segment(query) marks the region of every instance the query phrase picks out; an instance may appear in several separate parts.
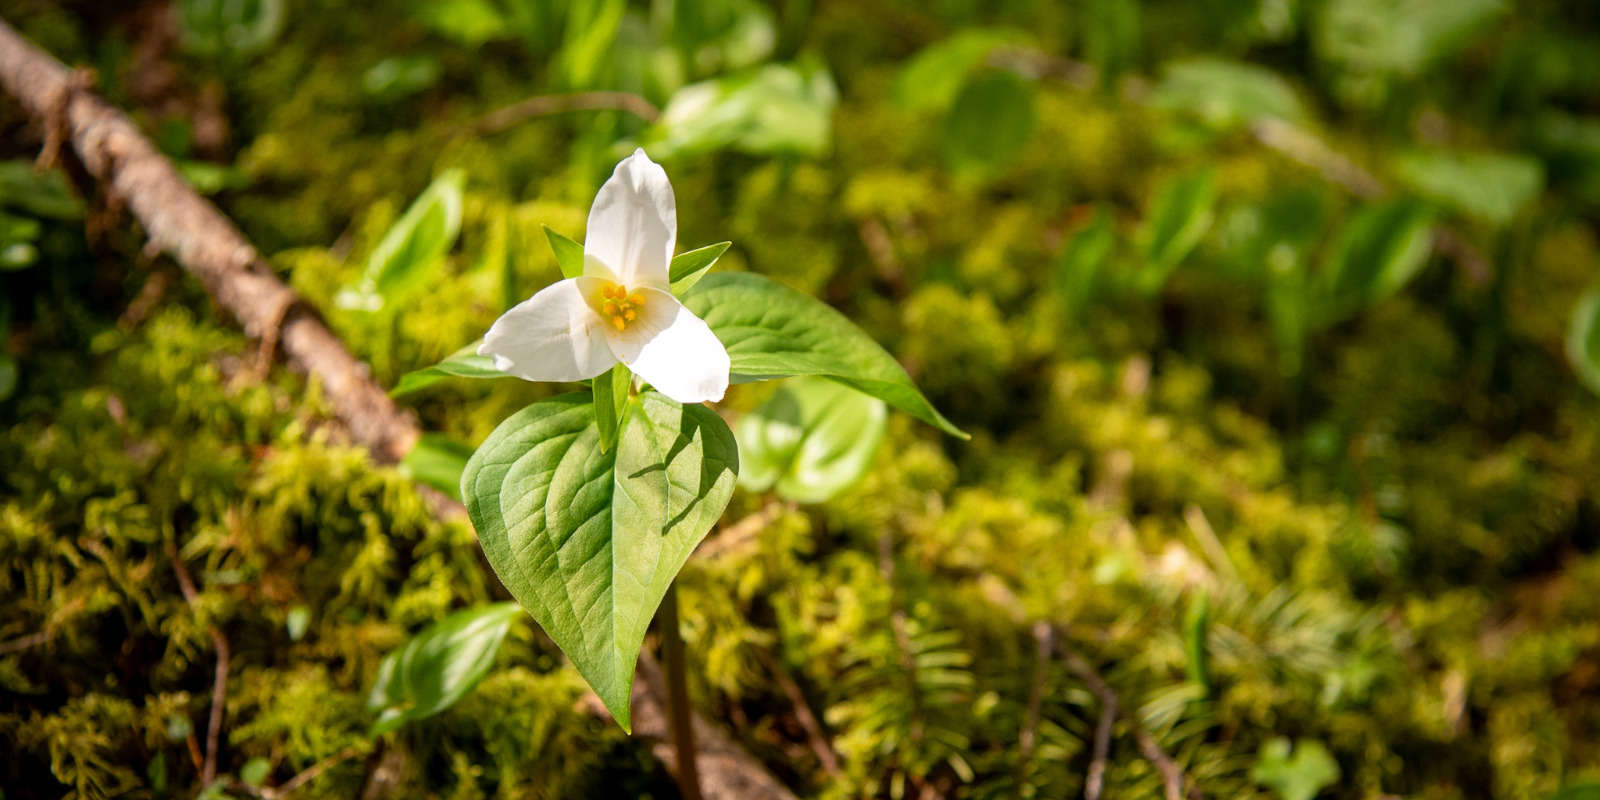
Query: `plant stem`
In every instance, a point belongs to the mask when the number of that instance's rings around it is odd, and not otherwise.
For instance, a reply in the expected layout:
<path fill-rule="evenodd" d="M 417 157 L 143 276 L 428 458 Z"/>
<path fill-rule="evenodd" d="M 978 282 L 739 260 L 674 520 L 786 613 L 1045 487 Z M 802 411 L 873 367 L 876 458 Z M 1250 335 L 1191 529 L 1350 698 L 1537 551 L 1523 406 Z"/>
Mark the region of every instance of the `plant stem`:
<path fill-rule="evenodd" d="M 684 800 L 702 800 L 688 694 L 683 641 L 681 637 L 676 584 L 675 579 L 667 590 L 660 607 L 659 622 L 663 645 L 663 657 L 668 699 L 669 729 L 677 759 L 677 777 Z"/>

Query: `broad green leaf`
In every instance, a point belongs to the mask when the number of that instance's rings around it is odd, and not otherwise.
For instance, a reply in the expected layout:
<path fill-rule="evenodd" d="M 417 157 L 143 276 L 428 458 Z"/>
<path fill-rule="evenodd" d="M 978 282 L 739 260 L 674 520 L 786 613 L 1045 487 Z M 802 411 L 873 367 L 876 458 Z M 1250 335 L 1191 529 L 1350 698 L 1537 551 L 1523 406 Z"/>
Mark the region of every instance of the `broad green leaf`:
<path fill-rule="evenodd" d="M 556 259 L 559 268 L 564 278 L 576 278 L 582 276 L 584 263 L 584 246 L 547 226 L 542 226 Z"/>
<path fill-rule="evenodd" d="M 1159 291 L 1170 274 L 1202 240 L 1214 221 L 1215 173 L 1208 169 L 1171 180 L 1159 190 L 1140 234 L 1145 264 L 1140 287 L 1149 292 Z"/>
<path fill-rule="evenodd" d="M 1157 107 L 1192 115 L 1213 128 L 1226 129 L 1249 123 L 1260 118 L 1274 118 L 1298 124 L 1306 122 L 1305 110 L 1292 89 L 1277 73 L 1259 66 L 1216 59 L 1197 59 L 1167 65 L 1165 77 L 1152 94 L 1151 103 Z"/>
<path fill-rule="evenodd" d="M 1395 200 L 1368 206 L 1357 212 L 1341 231 L 1332 251 L 1331 263 L 1324 273 L 1329 304 L 1319 312 L 1318 320 L 1323 323 L 1336 320 L 1388 297 L 1408 283 L 1427 262 L 1432 246 L 1432 214 L 1424 204 L 1407 200 Z"/>
<path fill-rule="evenodd" d="M 1322 743 L 1314 740 L 1301 739 L 1294 744 L 1292 759 L 1290 740 L 1279 736 L 1263 744 L 1251 777 L 1259 784 L 1273 789 L 1279 800 L 1313 800 L 1322 789 L 1337 784 L 1341 774 L 1338 764 Z"/>
<path fill-rule="evenodd" d="M 592 383 L 593 398 L 597 425 L 599 430 L 601 452 L 608 452 L 615 444 L 620 426 L 625 414 L 632 382 L 632 373 L 626 365 L 619 363 L 607 373 L 595 379 Z"/>
<path fill-rule="evenodd" d="M 740 418 L 736 427 L 741 465 L 739 484 L 749 491 L 763 491 L 771 487 L 784 499 L 802 503 L 822 503 L 857 482 L 871 465 L 886 430 L 887 408 L 884 402 L 831 380 L 805 376 L 785 383 L 765 404 Z"/>
<path fill-rule="evenodd" d="M 400 462 L 399 471 L 403 476 L 444 492 L 459 501 L 460 478 L 466 463 L 473 451 L 472 446 L 442 434 L 429 433 L 421 436 L 415 446 Z"/>
<path fill-rule="evenodd" d="M 398 383 L 390 392 L 390 397 L 397 397 L 414 392 L 450 377 L 480 378 L 485 379 L 506 378 L 511 376 L 495 368 L 491 357 L 478 355 L 477 350 L 482 344 L 481 339 L 456 351 L 438 364 L 402 375 Z"/>
<path fill-rule="evenodd" d="M 1034 124 L 1033 89 L 1026 81 L 1010 71 L 993 70 L 976 77 L 963 88 L 945 120 L 942 132 L 942 145 L 945 156 L 957 168 L 998 168 L 1019 154 L 1031 135 Z"/>
<path fill-rule="evenodd" d="M 1465 45 L 1494 18 L 1507 9 L 1504 0 L 1328 0 L 1315 27 L 1314 45 L 1319 56 L 1353 71 L 1415 75 L 1431 64 Z"/>
<path fill-rule="evenodd" d="M 896 360 L 840 313 L 808 295 L 763 276 L 747 273 L 711 273 L 683 298 L 684 304 L 709 325 L 731 355 L 731 382 L 740 383 L 803 375 L 828 376 L 876 397 L 952 435 L 969 438 L 932 407 Z"/>
<path fill-rule="evenodd" d="M 407 723 L 437 714 L 464 698 L 489 672 L 500 645 L 520 611 L 515 603 L 500 603 L 456 612 L 431 625 L 383 660 L 367 700 L 368 711 L 380 714 L 368 734 L 373 737 L 395 730 Z"/>
<path fill-rule="evenodd" d="M 1104 208 L 1097 210 L 1089 225 L 1075 233 L 1063 249 L 1056 263 L 1056 285 L 1076 321 L 1084 320 L 1101 275 L 1113 252 L 1116 243 L 1114 221 L 1110 213 Z"/>
<path fill-rule="evenodd" d="M 1570 320 L 1566 345 L 1568 359 L 1581 381 L 1593 392 L 1600 395 L 1600 284 L 1596 284 L 1583 295 L 1576 305 Z"/>
<path fill-rule="evenodd" d="M 0 162 L 0 204 L 39 217 L 66 220 L 80 219 L 83 214 L 83 206 L 72 189 L 64 172 L 58 168 L 38 173 L 33 160 L 10 160 Z"/>
<path fill-rule="evenodd" d="M 394 303 L 426 282 L 432 269 L 439 264 L 455 243 L 461 225 L 464 173 L 453 168 L 440 175 L 417 199 L 388 231 L 373 252 L 358 286 L 342 290 L 336 298 L 336 304 L 344 308 L 373 311 Z"/>
<path fill-rule="evenodd" d="M 441 35 L 470 49 L 475 49 L 487 42 L 508 38 L 514 35 L 509 22 L 491 0 L 429 0 L 425 2 L 417 4 L 413 13 L 417 20 Z"/>
<path fill-rule="evenodd" d="M 533 404 L 504 421 L 471 458 L 462 480 L 463 498 L 487 558 L 503 583 L 567 655 L 624 729 L 631 729 L 629 701 L 636 662 L 645 631 L 671 581 L 725 508 L 736 480 L 739 458 L 732 433 L 716 414 L 702 405 L 683 406 L 655 392 L 645 392 L 629 405 L 615 451 L 601 453 L 591 395 L 577 392 Z"/>
<path fill-rule="evenodd" d="M 726 149 L 761 155 L 784 153 L 819 155 L 827 151 L 830 141 L 832 112 L 837 100 L 837 90 L 829 72 L 819 65 L 801 64 L 769 64 L 757 70 L 689 85 L 675 93 L 663 111 L 661 119 L 642 140 L 654 158 L 662 159 Z"/>
<path fill-rule="evenodd" d="M 284 0 L 179 0 L 176 4 L 184 49 L 203 56 L 213 57 L 225 54 L 243 58 L 262 52 L 281 32 L 284 22 Z"/>
<path fill-rule="evenodd" d="M 681 254 L 673 258 L 669 268 L 669 277 L 672 293 L 676 296 L 680 296 L 699 281 L 727 249 L 731 246 L 731 242 L 722 242 Z"/>
<path fill-rule="evenodd" d="M 994 48 L 1018 37 L 1001 31 L 980 29 L 963 31 L 923 49 L 907 63 L 896 79 L 893 92 L 895 102 L 912 111 L 941 111 L 949 108 L 972 73 L 979 67 Z"/>
<path fill-rule="evenodd" d="M 1539 195 L 1544 185 L 1544 172 L 1539 162 L 1531 158 L 1483 151 L 1462 152 L 1429 149 L 1408 151 L 1398 155 L 1396 171 L 1401 181 L 1418 194 L 1442 205 L 1497 226 L 1507 224 Z"/>

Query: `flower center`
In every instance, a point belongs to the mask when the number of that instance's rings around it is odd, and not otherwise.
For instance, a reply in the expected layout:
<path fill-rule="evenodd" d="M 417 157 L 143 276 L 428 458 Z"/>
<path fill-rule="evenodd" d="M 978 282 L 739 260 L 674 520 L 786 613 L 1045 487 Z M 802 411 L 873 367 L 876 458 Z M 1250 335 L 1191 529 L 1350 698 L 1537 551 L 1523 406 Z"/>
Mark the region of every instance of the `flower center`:
<path fill-rule="evenodd" d="M 638 308 L 644 304 L 645 300 L 642 294 L 636 293 L 629 295 L 626 287 L 622 285 L 611 285 L 602 289 L 602 311 L 616 330 L 623 331 L 637 318 Z"/>

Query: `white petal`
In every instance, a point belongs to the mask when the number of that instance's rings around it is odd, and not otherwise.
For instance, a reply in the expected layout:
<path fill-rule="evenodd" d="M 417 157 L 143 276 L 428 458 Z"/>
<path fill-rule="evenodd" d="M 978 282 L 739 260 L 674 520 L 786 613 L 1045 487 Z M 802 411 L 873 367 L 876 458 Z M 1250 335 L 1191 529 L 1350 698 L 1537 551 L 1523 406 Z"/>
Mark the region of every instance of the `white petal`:
<path fill-rule="evenodd" d="M 645 299 L 638 318 L 623 331 L 608 330 L 606 338 L 619 360 L 664 395 L 684 404 L 722 400 L 729 382 L 730 360 L 726 349 L 706 324 L 680 303 L 667 291 L 645 288 L 638 291 Z"/>
<path fill-rule="evenodd" d="M 591 275 L 590 258 L 598 259 L 619 282 L 630 288 L 645 286 L 669 290 L 669 266 L 675 244 L 676 228 L 676 206 L 672 188 L 664 170 L 640 149 L 617 165 L 613 174 L 599 190 L 589 214 L 585 242 L 586 263 L 584 274 Z M 595 277 L 611 277 L 597 272 Z"/>
<path fill-rule="evenodd" d="M 491 327 L 477 353 L 493 357 L 495 369 L 531 381 L 573 381 L 596 377 L 618 362 L 606 341 L 604 322 L 583 298 L 576 279 L 568 279 L 549 286 L 505 313 Z"/>

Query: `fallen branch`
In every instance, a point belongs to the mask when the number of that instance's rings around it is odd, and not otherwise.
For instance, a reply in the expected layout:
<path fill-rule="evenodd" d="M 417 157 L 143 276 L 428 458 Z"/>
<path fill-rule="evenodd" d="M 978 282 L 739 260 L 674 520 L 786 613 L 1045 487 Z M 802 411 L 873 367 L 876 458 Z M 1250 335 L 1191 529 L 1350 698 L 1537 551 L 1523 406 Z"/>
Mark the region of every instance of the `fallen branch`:
<path fill-rule="evenodd" d="M 336 417 L 353 441 L 367 448 L 376 462 L 394 465 L 410 451 L 421 433 L 414 415 L 399 408 L 371 378 L 369 368 L 353 356 L 310 306 L 283 284 L 235 226 L 212 204 L 200 196 L 125 115 L 86 89 L 83 80 L 0 20 L 0 86 L 18 100 L 32 118 L 69 142 L 84 173 L 109 188 L 109 196 L 124 203 L 148 235 L 151 249 L 168 255 L 201 283 L 216 304 L 232 314 L 251 338 L 280 344 L 283 357 L 296 372 L 315 377 Z M 790 794 L 750 756 L 696 714 L 696 738 L 703 742 L 719 740 L 724 746 L 714 752 L 708 745 L 697 759 L 708 799 L 717 800 L 794 800 Z M 633 701 L 637 732 L 650 731 L 644 720 L 658 720 L 666 731 L 660 691 L 643 690 L 648 681 L 637 681 Z M 461 505 L 442 498 L 431 505 L 439 517 L 461 514 Z M 658 669 L 648 656 L 640 658 L 640 673 Z M 214 714 L 220 713 L 221 696 L 214 696 Z"/>
<path fill-rule="evenodd" d="M 800 687 L 775 656 L 765 650 L 760 650 L 760 656 L 789 700 L 798 722 L 807 735 L 808 743 L 826 774 L 836 777 L 840 772 L 840 764 L 819 721 L 811 709 Z"/>
<path fill-rule="evenodd" d="M 227 638 L 217 625 L 208 625 L 208 631 L 217 655 L 212 698 L 201 775 L 201 785 L 209 786 L 215 781 L 221 727 L 224 715 L 228 672 L 231 652 Z M 197 589 L 176 545 L 171 539 L 166 544 L 166 552 L 178 580 L 181 592 L 191 609 L 199 609 L 199 599 Z"/>

